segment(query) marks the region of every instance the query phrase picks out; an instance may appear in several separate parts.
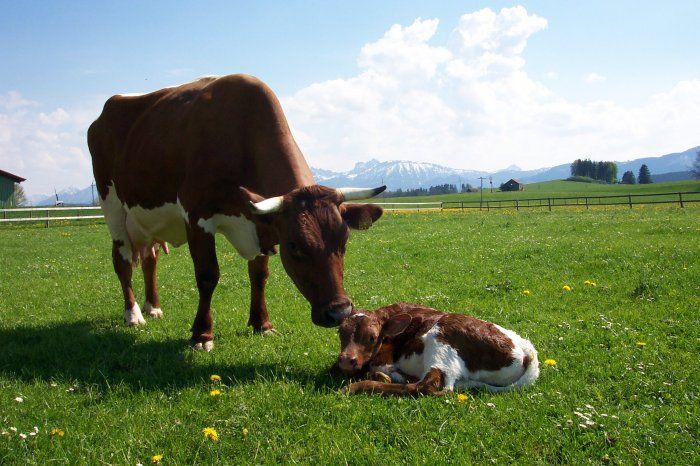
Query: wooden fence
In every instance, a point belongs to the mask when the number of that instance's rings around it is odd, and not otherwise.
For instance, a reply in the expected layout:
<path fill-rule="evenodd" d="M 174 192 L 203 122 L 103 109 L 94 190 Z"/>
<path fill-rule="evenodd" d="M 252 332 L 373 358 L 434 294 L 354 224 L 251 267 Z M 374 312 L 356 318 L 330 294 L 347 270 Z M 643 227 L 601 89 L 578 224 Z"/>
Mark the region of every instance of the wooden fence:
<path fill-rule="evenodd" d="M 440 210 L 462 210 L 475 209 L 484 210 L 499 209 L 546 208 L 550 211 L 555 207 L 583 207 L 587 208 L 599 206 L 626 206 L 631 209 L 636 205 L 665 204 L 678 204 L 682 209 L 686 204 L 700 202 L 700 191 L 688 191 L 684 192 L 674 192 L 647 194 L 627 194 L 591 196 L 558 197 L 536 198 L 475 200 L 461 201 L 443 201 Z"/>
<path fill-rule="evenodd" d="M 45 207 L 23 208 L 0 209 L 0 224 L 5 223 L 32 222 L 44 222 L 45 226 L 49 227 L 51 221 L 67 221 L 93 219 L 102 219 L 103 217 L 100 206 L 77 206 L 73 207 Z"/>
<path fill-rule="evenodd" d="M 374 202 L 388 211 L 408 210 L 413 211 L 474 210 L 511 209 L 546 208 L 550 211 L 555 207 L 583 207 L 587 209 L 598 206 L 624 206 L 631 208 L 636 205 L 667 204 L 676 204 L 683 208 L 687 204 L 700 202 L 700 191 L 686 191 L 649 194 L 629 194 L 594 196 L 557 197 L 510 199 L 497 199 L 457 201 L 409 202 Z M 30 222 L 43 222 L 48 228 L 51 222 L 58 221 L 71 221 L 93 219 L 103 219 L 100 206 L 76 206 L 74 207 L 45 207 L 0 209 L 0 224 L 7 223 Z"/>

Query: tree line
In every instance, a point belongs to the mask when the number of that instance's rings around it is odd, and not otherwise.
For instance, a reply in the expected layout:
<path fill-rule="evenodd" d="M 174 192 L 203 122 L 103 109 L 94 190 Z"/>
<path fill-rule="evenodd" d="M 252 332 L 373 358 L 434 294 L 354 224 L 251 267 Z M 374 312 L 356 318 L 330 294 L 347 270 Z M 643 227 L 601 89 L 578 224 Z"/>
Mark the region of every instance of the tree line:
<path fill-rule="evenodd" d="M 608 183 L 613 183 L 617 181 L 617 176 L 618 170 L 617 166 L 614 162 L 606 161 L 593 161 L 589 159 L 577 159 L 572 163 L 570 168 L 572 177 L 583 177 Z"/>

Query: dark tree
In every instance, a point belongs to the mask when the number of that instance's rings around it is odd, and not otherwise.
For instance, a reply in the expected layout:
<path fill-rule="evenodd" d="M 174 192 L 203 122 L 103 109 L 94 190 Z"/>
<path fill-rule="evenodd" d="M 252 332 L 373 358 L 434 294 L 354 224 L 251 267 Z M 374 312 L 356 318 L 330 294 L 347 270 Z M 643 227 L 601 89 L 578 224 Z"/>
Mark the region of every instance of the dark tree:
<path fill-rule="evenodd" d="M 621 184 L 635 184 L 636 182 L 635 176 L 633 172 L 631 171 L 625 171 L 623 175 L 621 180 Z"/>
<path fill-rule="evenodd" d="M 653 183 L 650 171 L 647 165 L 646 164 L 642 164 L 640 168 L 639 173 L 637 178 L 639 184 L 648 184 Z"/>

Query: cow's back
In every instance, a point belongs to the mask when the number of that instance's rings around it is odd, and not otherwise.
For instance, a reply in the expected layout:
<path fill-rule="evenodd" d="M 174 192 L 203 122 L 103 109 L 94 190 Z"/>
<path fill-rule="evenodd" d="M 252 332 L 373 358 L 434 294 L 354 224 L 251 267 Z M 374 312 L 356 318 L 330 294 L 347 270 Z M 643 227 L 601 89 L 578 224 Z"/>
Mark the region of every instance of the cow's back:
<path fill-rule="evenodd" d="M 218 78 L 208 77 L 175 87 L 137 96 L 117 95 L 108 100 L 100 117 L 91 127 L 88 138 L 98 190 L 104 198 L 109 184 L 113 182 L 120 199 L 129 207 L 137 205 L 147 209 L 180 201 L 187 211 L 208 209 L 207 215 L 223 212 L 239 214 L 238 186 L 244 186 L 265 196 L 283 194 L 297 187 L 314 183 L 310 170 L 292 137 L 280 105 L 271 90 L 256 78 L 243 75 L 231 75 Z"/>

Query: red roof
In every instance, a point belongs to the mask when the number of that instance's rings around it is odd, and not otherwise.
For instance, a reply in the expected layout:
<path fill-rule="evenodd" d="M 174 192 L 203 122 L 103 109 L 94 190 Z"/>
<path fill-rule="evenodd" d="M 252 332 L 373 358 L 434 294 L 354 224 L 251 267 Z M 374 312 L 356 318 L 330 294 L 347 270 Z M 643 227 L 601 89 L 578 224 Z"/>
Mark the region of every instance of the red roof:
<path fill-rule="evenodd" d="M 25 178 L 23 178 L 5 171 L 1 170 L 0 171 L 0 176 L 2 176 L 10 179 L 15 182 L 19 183 L 25 181 Z"/>

